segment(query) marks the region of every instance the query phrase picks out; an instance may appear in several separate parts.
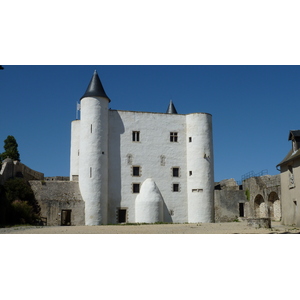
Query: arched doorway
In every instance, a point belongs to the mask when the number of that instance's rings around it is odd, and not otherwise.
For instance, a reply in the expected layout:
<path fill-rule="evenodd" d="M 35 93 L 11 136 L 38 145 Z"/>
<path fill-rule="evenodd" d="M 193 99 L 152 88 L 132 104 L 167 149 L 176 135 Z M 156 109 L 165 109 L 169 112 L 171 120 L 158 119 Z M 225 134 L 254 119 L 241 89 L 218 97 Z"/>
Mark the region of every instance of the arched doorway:
<path fill-rule="evenodd" d="M 265 203 L 263 198 L 262 195 L 259 194 L 255 197 L 254 202 L 254 213 L 256 218 L 266 218 L 267 216 L 267 211 Z"/>
<path fill-rule="evenodd" d="M 277 220 L 278 222 L 281 218 L 281 210 L 280 201 L 277 193 L 275 192 L 271 192 L 269 195 L 268 199 L 269 215 L 272 220 Z"/>

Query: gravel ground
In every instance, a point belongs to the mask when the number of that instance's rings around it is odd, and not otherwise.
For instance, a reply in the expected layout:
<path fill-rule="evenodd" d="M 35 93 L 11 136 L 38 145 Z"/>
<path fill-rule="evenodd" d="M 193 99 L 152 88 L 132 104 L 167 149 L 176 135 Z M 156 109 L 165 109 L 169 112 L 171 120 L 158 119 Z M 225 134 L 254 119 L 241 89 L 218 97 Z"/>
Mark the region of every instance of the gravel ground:
<path fill-rule="evenodd" d="M 46 227 L 25 226 L 6 228 L 0 228 L 0 234 L 271 234 L 294 233 L 300 233 L 300 229 L 293 226 L 289 226 L 281 225 L 280 222 L 272 222 L 272 229 L 260 228 L 255 228 L 248 226 L 246 221 L 240 221 L 242 222 L 218 223 L 181 224 L 157 224 L 143 225 L 145 224 L 137 225 L 116 225 L 94 226 L 52 226 Z"/>

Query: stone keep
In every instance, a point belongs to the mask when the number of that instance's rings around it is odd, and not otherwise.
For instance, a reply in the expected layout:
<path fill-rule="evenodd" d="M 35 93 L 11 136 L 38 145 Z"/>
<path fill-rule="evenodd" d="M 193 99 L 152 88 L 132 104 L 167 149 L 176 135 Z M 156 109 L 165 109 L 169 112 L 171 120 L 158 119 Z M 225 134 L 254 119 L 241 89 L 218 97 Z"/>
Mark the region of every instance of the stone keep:
<path fill-rule="evenodd" d="M 110 100 L 106 94 L 96 70 L 85 93 L 81 98 L 80 109 L 80 120 L 72 121 L 71 132 L 70 181 L 79 181 L 79 186 L 82 197 L 85 202 L 85 225 L 112 224 L 130 222 L 151 223 L 158 222 L 193 223 L 214 221 L 214 171 L 212 133 L 212 115 L 205 113 L 194 113 L 186 115 L 178 114 L 171 100 L 166 113 L 156 113 L 112 110 L 108 108 Z"/>

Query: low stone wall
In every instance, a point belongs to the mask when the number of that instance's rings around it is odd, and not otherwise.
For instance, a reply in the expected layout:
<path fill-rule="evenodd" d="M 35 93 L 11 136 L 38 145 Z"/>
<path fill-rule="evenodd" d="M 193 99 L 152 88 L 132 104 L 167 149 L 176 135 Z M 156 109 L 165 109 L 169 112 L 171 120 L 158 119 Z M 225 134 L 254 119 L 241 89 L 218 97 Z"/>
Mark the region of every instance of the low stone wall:
<path fill-rule="evenodd" d="M 84 215 L 85 203 L 82 199 L 79 189 L 78 182 L 62 181 L 29 181 L 30 185 L 41 208 L 41 216 L 47 219 L 47 226 L 58 226 L 62 225 L 62 215 L 63 211 L 70 211 L 70 225 L 85 225 Z"/>
<path fill-rule="evenodd" d="M 271 228 L 271 219 L 269 218 L 248 218 L 247 221 L 247 225 L 251 227 L 260 228 Z"/>

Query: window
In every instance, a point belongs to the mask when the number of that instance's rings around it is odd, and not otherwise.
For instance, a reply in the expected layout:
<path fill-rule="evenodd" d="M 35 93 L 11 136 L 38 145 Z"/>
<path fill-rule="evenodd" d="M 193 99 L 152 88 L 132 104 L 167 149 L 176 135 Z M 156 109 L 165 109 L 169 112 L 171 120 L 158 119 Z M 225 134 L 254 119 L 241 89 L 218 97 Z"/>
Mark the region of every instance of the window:
<path fill-rule="evenodd" d="M 179 177 L 179 167 L 173 167 L 172 170 L 172 176 L 175 177 Z"/>
<path fill-rule="evenodd" d="M 192 142 L 192 137 L 189 137 L 189 142 Z"/>
<path fill-rule="evenodd" d="M 189 176 L 192 176 L 192 171 L 189 171 Z"/>
<path fill-rule="evenodd" d="M 138 166 L 133 166 L 132 169 L 132 176 L 140 176 L 140 167 Z"/>
<path fill-rule="evenodd" d="M 90 167 L 90 178 L 92 178 L 92 167 Z"/>
<path fill-rule="evenodd" d="M 173 184 L 173 192 L 179 192 L 179 184 L 175 183 L 177 184 Z"/>
<path fill-rule="evenodd" d="M 140 191 L 140 183 L 133 183 L 132 186 L 132 192 L 135 193 L 139 193 Z"/>
<path fill-rule="evenodd" d="M 176 132 L 170 132 L 170 142 L 178 142 L 178 133 Z"/>
<path fill-rule="evenodd" d="M 138 131 L 132 131 L 132 141 L 135 142 L 139 142 L 140 140 L 140 132 Z"/>

